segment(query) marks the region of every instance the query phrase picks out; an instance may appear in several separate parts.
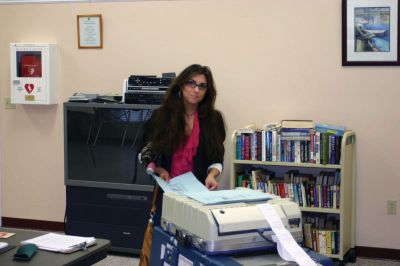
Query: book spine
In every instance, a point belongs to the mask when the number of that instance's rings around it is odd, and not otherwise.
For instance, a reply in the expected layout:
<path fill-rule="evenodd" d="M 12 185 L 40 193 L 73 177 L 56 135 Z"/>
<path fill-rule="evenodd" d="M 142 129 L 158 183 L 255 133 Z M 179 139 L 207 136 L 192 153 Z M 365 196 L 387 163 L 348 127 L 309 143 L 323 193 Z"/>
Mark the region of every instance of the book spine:
<path fill-rule="evenodd" d="M 263 131 L 261 132 L 262 140 L 261 139 L 262 143 L 261 145 L 262 145 L 261 149 L 262 147 L 262 154 L 261 159 L 262 161 L 266 161 L 266 149 L 267 151 L 266 146 L 266 131 Z"/>
<path fill-rule="evenodd" d="M 254 169 L 251 173 L 251 188 L 255 190 L 257 189 L 257 181 L 256 172 Z"/>
<path fill-rule="evenodd" d="M 272 156 L 271 157 L 271 161 L 276 162 L 277 160 L 277 154 L 276 150 L 277 146 L 276 141 L 277 143 L 277 131 L 275 130 L 272 131 L 271 146 L 271 152 Z"/>
<path fill-rule="evenodd" d="M 263 160 L 262 159 L 262 131 L 258 131 L 256 132 L 257 140 L 257 158 L 255 158 L 259 161 Z"/>
<path fill-rule="evenodd" d="M 289 162 L 295 162 L 295 152 L 296 154 L 295 145 L 295 141 L 293 140 L 290 141 L 289 151 L 290 157 Z"/>
<path fill-rule="evenodd" d="M 327 254 L 326 251 L 326 231 L 324 230 L 320 230 L 319 233 L 319 253 L 323 254 Z"/>
<path fill-rule="evenodd" d="M 281 140 L 281 161 L 283 162 L 287 162 L 287 141 L 283 140 Z"/>
<path fill-rule="evenodd" d="M 334 135 L 330 135 L 328 136 L 329 146 L 329 164 L 334 164 L 335 162 L 334 163 L 335 157 L 335 147 L 334 140 L 335 142 L 335 137 Z"/>
<path fill-rule="evenodd" d="M 319 251 L 318 246 L 318 237 L 317 239 L 318 234 L 318 230 L 315 228 L 313 228 L 312 231 L 313 246 L 313 250 L 317 252 Z"/>
<path fill-rule="evenodd" d="M 236 142 L 236 154 L 235 158 L 238 160 L 242 159 L 241 158 L 241 136 L 240 134 L 236 134 L 236 138 L 235 136 Z"/>
<path fill-rule="evenodd" d="M 307 206 L 306 193 L 305 186 L 302 182 L 301 187 L 302 202 L 302 206 L 305 207 Z"/>
<path fill-rule="evenodd" d="M 334 158 L 335 164 L 340 164 L 341 154 L 341 148 L 342 136 L 335 136 L 335 152 L 336 150 L 335 156 L 335 160 Z"/>
<path fill-rule="evenodd" d="M 332 232 L 331 230 L 327 230 L 325 231 L 326 241 L 326 254 L 330 255 L 331 253 L 332 255 Z"/>
<path fill-rule="evenodd" d="M 302 184 L 298 183 L 297 182 L 296 186 L 298 193 L 299 201 L 299 205 L 300 207 L 304 207 L 303 195 L 302 190 Z"/>
<path fill-rule="evenodd" d="M 238 175 L 237 178 L 237 182 L 235 186 L 235 187 L 239 187 L 242 186 L 243 176 L 244 175 Z"/>
<path fill-rule="evenodd" d="M 315 163 L 317 164 L 321 164 L 320 157 L 321 152 L 320 143 L 320 132 L 316 132 L 315 135 L 315 145 L 314 149 L 315 153 Z"/>
<path fill-rule="evenodd" d="M 250 134 L 243 134 L 245 135 L 244 142 L 244 160 L 250 160 Z"/>
<path fill-rule="evenodd" d="M 320 190 L 320 185 L 316 184 L 314 187 L 314 207 L 320 207 L 319 203 L 320 195 L 319 188 Z"/>
<path fill-rule="evenodd" d="M 324 164 L 329 164 L 329 137 L 330 133 L 321 133 L 322 145 L 321 144 L 322 150 L 322 158 L 323 158 L 321 163 Z"/>
<path fill-rule="evenodd" d="M 299 163 L 301 162 L 301 153 L 300 142 L 301 141 L 298 140 L 294 141 L 294 162 Z"/>
<path fill-rule="evenodd" d="M 243 160 L 245 159 L 245 139 L 246 137 L 244 133 L 242 133 L 241 135 L 240 133 L 241 139 L 241 152 L 240 159 Z"/>
<path fill-rule="evenodd" d="M 314 150 L 315 140 L 315 134 L 314 132 L 310 134 L 310 138 L 309 151 L 309 159 L 310 157 L 309 162 L 311 163 L 315 163 L 315 154 Z"/>
<path fill-rule="evenodd" d="M 276 144 L 277 145 L 276 149 L 277 155 L 276 155 L 278 163 L 279 162 L 280 162 L 282 157 L 281 152 L 282 151 L 281 148 L 281 137 L 278 133 L 277 135 Z"/>
<path fill-rule="evenodd" d="M 254 133 L 250 134 L 250 158 L 251 160 L 255 160 L 256 156 L 256 138 Z"/>
<path fill-rule="evenodd" d="M 272 131 L 267 131 L 267 161 L 272 161 Z"/>
<path fill-rule="evenodd" d="M 296 202 L 300 207 L 299 197 L 297 188 L 297 184 L 296 183 L 292 183 L 292 185 L 294 196 L 294 202 Z"/>

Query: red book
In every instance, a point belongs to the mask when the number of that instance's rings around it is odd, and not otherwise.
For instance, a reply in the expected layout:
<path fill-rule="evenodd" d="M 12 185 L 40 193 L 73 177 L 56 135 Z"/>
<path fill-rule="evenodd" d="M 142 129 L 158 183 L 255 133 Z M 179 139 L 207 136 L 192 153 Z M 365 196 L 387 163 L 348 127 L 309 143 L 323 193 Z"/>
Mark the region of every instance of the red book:
<path fill-rule="evenodd" d="M 20 77 L 40 77 L 42 76 L 42 72 L 41 57 L 40 55 L 22 55 L 20 59 L 19 69 Z"/>
<path fill-rule="evenodd" d="M 249 134 L 245 134 L 244 139 L 244 160 L 250 160 L 250 136 Z"/>
<path fill-rule="evenodd" d="M 279 191 L 279 195 L 281 198 L 285 198 L 286 196 L 284 183 L 278 183 L 277 186 L 278 184 Z"/>

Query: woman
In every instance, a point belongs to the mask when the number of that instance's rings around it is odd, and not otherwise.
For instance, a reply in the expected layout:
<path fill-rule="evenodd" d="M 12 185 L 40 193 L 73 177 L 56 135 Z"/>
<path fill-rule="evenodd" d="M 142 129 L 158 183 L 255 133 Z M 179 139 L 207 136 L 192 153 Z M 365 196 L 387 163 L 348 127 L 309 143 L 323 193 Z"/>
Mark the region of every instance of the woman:
<path fill-rule="evenodd" d="M 221 113 L 214 108 L 216 96 L 216 91 L 211 71 L 207 66 L 193 64 L 184 69 L 174 80 L 167 92 L 162 106 L 154 112 L 145 129 L 145 143 L 151 143 L 152 153 L 159 155 L 159 159 L 154 170 L 156 174 L 166 181 L 174 177 L 190 171 L 210 190 L 215 190 L 219 187 L 216 179 L 222 170 L 224 151 L 223 143 L 226 135 L 224 121 Z M 159 226 L 160 222 L 162 195 L 157 197 L 157 210 L 154 219 L 154 224 Z"/>
<path fill-rule="evenodd" d="M 157 158 L 154 172 L 167 182 L 174 177 L 190 171 L 210 190 L 215 190 L 219 187 L 216 179 L 222 170 L 224 151 L 223 143 L 226 136 L 224 121 L 220 112 L 214 109 L 216 91 L 211 71 L 207 66 L 193 64 L 184 69 L 174 80 L 167 92 L 166 96 L 161 107 L 155 111 L 145 127 L 144 137 L 147 148 L 151 150 L 152 156 Z M 146 231 L 140 258 L 140 265 L 147 265 L 150 257 L 150 249 L 151 243 L 149 235 L 153 235 L 151 228 L 149 233 Z M 159 189 L 155 189 L 156 203 L 156 210 L 152 219 L 154 227 L 160 225 L 162 202 L 162 194 Z"/>

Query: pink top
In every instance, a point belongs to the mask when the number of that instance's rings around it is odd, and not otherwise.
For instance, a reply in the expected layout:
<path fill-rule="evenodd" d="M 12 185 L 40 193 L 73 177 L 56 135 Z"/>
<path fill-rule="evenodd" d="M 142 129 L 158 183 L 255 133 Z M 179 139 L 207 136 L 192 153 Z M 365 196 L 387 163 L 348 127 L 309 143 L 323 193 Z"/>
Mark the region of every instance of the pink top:
<path fill-rule="evenodd" d="M 176 151 L 175 152 L 172 157 L 171 168 L 171 178 L 172 178 L 193 170 L 193 158 L 196 154 L 197 149 L 199 141 L 200 128 L 199 123 L 198 114 L 199 113 L 195 112 L 194 117 L 194 122 L 192 132 L 184 146 Z"/>

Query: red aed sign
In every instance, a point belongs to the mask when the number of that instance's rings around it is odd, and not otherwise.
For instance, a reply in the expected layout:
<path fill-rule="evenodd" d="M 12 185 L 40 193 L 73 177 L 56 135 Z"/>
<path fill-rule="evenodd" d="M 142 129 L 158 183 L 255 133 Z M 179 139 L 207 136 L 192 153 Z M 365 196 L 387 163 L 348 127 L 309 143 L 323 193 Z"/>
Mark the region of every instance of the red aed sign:
<path fill-rule="evenodd" d="M 42 72 L 41 55 L 22 55 L 20 59 L 19 69 L 20 77 L 42 77 Z"/>

